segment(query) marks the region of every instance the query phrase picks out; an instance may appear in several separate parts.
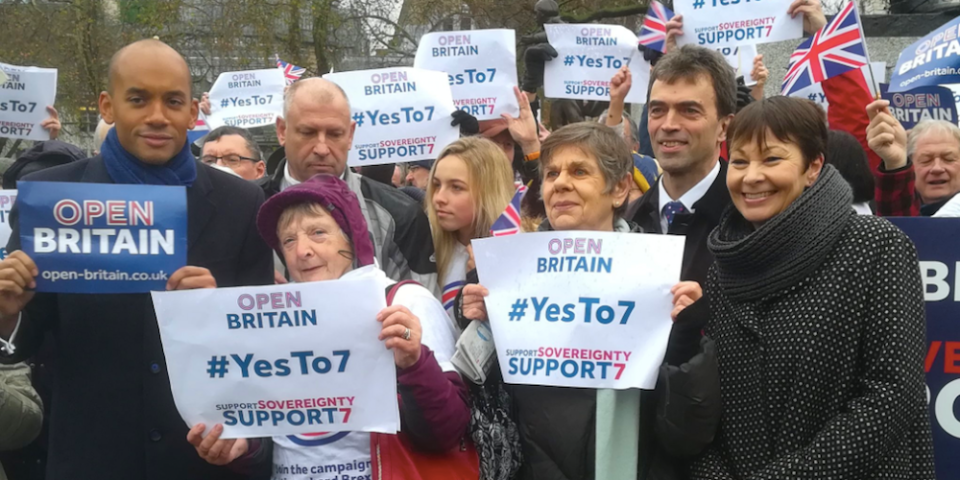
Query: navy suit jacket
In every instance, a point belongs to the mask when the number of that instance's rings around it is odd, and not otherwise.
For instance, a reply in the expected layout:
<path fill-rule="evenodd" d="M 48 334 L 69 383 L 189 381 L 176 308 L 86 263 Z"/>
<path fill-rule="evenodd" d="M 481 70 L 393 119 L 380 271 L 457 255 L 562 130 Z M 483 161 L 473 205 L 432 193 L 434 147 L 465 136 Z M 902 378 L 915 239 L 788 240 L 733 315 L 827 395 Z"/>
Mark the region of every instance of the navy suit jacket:
<path fill-rule="evenodd" d="M 55 341 L 53 383 L 47 473 L 47 480 L 99 479 L 202 480 L 247 478 L 222 467 L 213 466 L 202 460 L 186 440 L 187 426 L 175 408 L 153 305 L 149 294 L 37 294 L 23 312 L 20 328 L 15 338 L 16 354 L 0 359 L 6 363 L 24 360 L 37 352 L 49 330 Z M 260 187 L 197 162 L 197 180 L 187 190 L 188 226 L 188 265 L 209 268 L 220 287 L 273 284 L 273 254 L 259 236 L 255 221 L 264 197 Z M 24 180 L 61 182 L 112 183 L 101 156 L 30 174 Z M 11 212 L 12 235 L 7 248 L 11 252 L 20 248 L 17 206 Z"/>

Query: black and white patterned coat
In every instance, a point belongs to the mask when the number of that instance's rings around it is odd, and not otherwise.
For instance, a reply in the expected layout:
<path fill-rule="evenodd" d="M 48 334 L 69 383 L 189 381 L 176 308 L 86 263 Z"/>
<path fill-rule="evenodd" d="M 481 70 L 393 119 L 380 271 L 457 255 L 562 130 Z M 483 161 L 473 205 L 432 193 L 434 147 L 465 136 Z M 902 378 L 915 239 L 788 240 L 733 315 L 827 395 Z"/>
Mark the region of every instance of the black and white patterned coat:
<path fill-rule="evenodd" d="M 915 249 L 905 235 L 884 219 L 834 212 L 820 221 L 836 222 L 835 233 L 812 232 L 809 239 L 776 238 L 763 245 L 771 251 L 755 251 L 743 261 L 759 271 L 765 263 L 771 268 L 785 268 L 789 256 L 795 271 L 812 262 L 817 265 L 813 270 L 779 275 L 758 271 L 754 278 L 731 278 L 719 256 L 705 287 L 705 298 L 709 298 L 711 317 L 706 332 L 717 343 L 723 411 L 720 430 L 713 446 L 692 466 L 691 479 L 785 480 L 816 479 L 934 479 L 933 452 L 924 381 L 925 326 L 923 292 Z M 783 226 L 788 236 L 804 236 Z M 756 259 L 769 254 L 767 263 Z"/>

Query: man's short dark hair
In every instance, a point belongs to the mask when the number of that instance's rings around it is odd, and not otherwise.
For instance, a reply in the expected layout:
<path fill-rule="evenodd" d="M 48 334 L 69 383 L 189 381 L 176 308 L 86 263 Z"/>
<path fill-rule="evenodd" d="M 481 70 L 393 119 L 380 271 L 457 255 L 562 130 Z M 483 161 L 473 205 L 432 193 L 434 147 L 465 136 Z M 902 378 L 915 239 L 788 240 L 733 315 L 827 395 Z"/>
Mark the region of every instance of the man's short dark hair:
<path fill-rule="evenodd" d="M 711 81 L 715 94 L 718 117 L 722 118 L 736 113 L 737 99 L 737 86 L 734 72 L 721 54 L 713 50 L 693 45 L 686 45 L 681 48 L 673 51 L 663 56 L 652 70 L 648 92 L 648 99 L 654 82 L 658 80 L 670 84 L 680 81 L 694 82 L 698 77 L 706 77 Z"/>
<path fill-rule="evenodd" d="M 248 130 L 232 126 L 221 126 L 208 133 L 204 138 L 203 143 L 217 141 L 224 136 L 233 135 L 237 135 L 241 137 L 245 140 L 246 146 L 250 153 L 252 158 L 262 162 L 263 157 L 257 142 Z"/>

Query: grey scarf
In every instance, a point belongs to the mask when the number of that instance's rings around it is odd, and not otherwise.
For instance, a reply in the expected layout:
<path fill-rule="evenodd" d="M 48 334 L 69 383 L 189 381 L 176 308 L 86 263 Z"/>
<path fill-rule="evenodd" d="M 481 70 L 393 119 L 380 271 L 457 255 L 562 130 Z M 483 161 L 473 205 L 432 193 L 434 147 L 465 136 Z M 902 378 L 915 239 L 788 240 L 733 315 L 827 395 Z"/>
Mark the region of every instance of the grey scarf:
<path fill-rule="evenodd" d="M 785 210 L 756 229 L 731 205 L 723 215 L 719 225 L 708 237 L 708 246 L 716 259 L 720 285 L 731 300 L 740 301 L 756 299 L 787 289 L 806 278 L 820 266 L 855 212 L 851 209 L 852 193 L 848 184 L 832 166 L 825 165 L 816 182 L 804 192 Z"/>

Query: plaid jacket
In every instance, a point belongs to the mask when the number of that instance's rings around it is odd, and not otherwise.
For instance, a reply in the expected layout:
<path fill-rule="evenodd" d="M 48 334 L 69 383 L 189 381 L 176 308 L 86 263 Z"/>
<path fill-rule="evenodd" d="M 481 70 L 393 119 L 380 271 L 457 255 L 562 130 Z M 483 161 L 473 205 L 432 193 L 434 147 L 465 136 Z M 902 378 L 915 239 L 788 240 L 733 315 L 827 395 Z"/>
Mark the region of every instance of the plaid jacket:
<path fill-rule="evenodd" d="M 887 171 L 881 163 L 876 172 L 875 197 L 877 216 L 907 216 L 920 216 L 920 200 L 915 188 L 915 173 L 912 161 L 908 160 L 907 165 L 897 170 Z"/>

